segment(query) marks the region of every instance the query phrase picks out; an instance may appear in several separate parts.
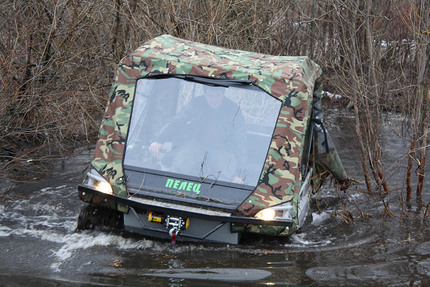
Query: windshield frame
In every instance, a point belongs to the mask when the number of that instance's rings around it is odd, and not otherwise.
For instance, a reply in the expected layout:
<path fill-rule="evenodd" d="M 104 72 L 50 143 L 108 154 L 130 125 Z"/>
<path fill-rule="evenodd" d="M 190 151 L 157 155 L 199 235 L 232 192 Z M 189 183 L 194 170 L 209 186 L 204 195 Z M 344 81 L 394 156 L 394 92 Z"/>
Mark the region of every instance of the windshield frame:
<path fill-rule="evenodd" d="M 270 135 L 265 145 L 264 155 L 260 156 L 261 160 L 259 163 L 258 175 L 252 184 L 247 184 L 228 181 L 215 178 L 179 173 L 157 169 L 155 169 L 145 166 L 130 165 L 127 159 L 127 154 L 130 153 L 129 149 L 130 137 L 134 136 L 130 132 L 133 127 L 133 117 L 135 108 L 135 103 L 133 103 L 130 114 L 130 124 L 128 128 L 127 136 L 125 146 L 125 153 L 123 159 L 123 163 L 124 169 L 131 169 L 146 173 L 149 175 L 155 175 L 168 176 L 209 183 L 214 186 L 214 184 L 242 189 L 253 190 L 259 185 L 261 173 L 264 170 L 265 164 L 276 127 L 277 123 L 282 107 L 282 100 L 275 97 L 257 85 L 250 81 L 246 80 L 223 79 L 189 75 L 162 74 L 160 75 L 151 75 L 140 78 L 136 80 L 136 85 L 134 97 L 136 101 L 138 90 L 137 86 L 140 80 L 152 80 L 174 78 L 199 84 L 208 85 L 213 87 L 228 88 L 230 87 L 253 91 L 264 94 L 264 97 L 270 97 L 270 100 L 274 100 L 277 106 L 276 113 L 272 115 L 274 120 L 270 128 Z"/>

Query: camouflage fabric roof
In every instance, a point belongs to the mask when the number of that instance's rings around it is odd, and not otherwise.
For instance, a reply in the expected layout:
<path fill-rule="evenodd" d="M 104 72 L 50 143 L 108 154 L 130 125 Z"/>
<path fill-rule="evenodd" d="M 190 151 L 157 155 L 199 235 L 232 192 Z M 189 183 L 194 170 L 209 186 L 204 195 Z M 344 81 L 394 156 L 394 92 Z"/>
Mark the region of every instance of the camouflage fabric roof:
<path fill-rule="evenodd" d="M 163 35 L 148 41 L 122 60 L 116 73 L 104 119 L 101 125 L 100 134 L 92 164 L 112 185 L 115 194 L 126 196 L 127 192 L 122 165 L 136 80 L 147 75 L 162 74 L 185 74 L 227 79 L 250 80 L 275 97 L 281 99 L 283 103 L 269 151 L 257 188 L 237 210 L 236 215 L 252 216 L 265 207 L 276 205 L 288 200 L 296 200 L 302 181 L 300 168 L 304 137 L 310 115 L 312 98 L 314 90 L 321 90 L 314 86 L 321 73 L 321 68 L 307 57 L 274 56 L 217 47 L 184 40 L 167 35 Z"/>

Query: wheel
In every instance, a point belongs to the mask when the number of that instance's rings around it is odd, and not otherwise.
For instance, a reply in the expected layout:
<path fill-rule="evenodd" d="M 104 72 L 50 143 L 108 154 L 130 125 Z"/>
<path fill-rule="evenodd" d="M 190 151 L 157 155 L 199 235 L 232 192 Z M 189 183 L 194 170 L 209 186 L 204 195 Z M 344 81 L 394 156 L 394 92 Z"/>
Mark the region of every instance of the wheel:
<path fill-rule="evenodd" d="M 78 216 L 77 221 L 77 230 L 95 229 L 97 227 L 103 227 L 113 229 L 123 229 L 123 213 L 103 207 L 92 205 L 91 204 L 82 208 Z"/>

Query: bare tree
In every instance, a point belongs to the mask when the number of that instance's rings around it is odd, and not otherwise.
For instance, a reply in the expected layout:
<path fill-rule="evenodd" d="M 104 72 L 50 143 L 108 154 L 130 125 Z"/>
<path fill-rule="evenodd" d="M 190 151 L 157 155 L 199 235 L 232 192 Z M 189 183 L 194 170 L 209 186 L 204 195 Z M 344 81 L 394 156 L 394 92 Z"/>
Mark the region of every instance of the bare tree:
<path fill-rule="evenodd" d="M 133 0 L 97 1 L 48 0 L 43 1 L 5 0 L 0 3 L 0 144 L 0 154 L 3 171 L 16 167 L 31 157 L 36 157 L 35 151 L 46 150 L 48 154 L 55 150 L 66 151 L 77 142 L 91 141 L 96 137 L 114 70 L 119 60 L 147 40 L 162 34 L 170 34 L 181 38 L 234 49 L 239 49 L 277 55 L 310 55 L 324 70 L 324 86 L 327 91 L 338 93 L 349 99 L 354 115 L 354 130 L 367 192 L 377 189 L 382 197 L 390 191 L 381 143 L 381 129 L 385 110 L 404 113 L 410 135 L 409 160 L 407 167 L 407 199 L 412 198 L 412 167 L 417 166 L 417 197 L 421 196 L 425 172 L 429 117 L 429 0 L 399 0 L 383 1 L 365 0 L 293 1 L 271 0 L 257 2 L 250 0 L 235 1 L 231 0 L 177 0 L 141 1 Z"/>
<path fill-rule="evenodd" d="M 409 150 L 409 155 L 407 175 L 407 202 L 409 202 L 412 196 L 411 171 L 414 160 L 418 164 L 417 171 L 418 183 L 416 192 L 418 201 L 421 203 L 422 192 L 423 186 L 426 161 L 426 156 L 428 133 L 430 110 L 430 92 L 429 88 L 430 74 L 430 0 L 419 0 L 417 9 L 414 9 L 414 13 L 411 20 L 415 20 L 416 25 L 411 25 L 414 29 L 414 36 L 416 43 L 416 64 L 416 80 L 415 97 L 411 98 L 412 104 L 412 108 L 410 112 L 411 126 L 412 133 L 411 138 L 411 142 Z"/>

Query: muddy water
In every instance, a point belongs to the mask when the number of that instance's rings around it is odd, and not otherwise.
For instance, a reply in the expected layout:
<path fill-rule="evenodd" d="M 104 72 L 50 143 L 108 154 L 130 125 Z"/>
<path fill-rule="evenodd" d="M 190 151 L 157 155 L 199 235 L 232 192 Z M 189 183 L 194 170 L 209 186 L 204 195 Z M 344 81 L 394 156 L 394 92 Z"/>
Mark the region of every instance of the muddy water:
<path fill-rule="evenodd" d="M 245 286 L 266 285 L 337 286 L 341 285 L 356 286 L 370 285 L 393 286 L 430 286 L 430 244 L 429 219 L 423 220 L 423 210 L 417 210 L 414 201 L 410 211 L 401 212 L 403 207 L 399 202 L 404 192 L 404 153 L 407 143 L 394 134 L 401 125 L 401 120 L 390 117 L 391 124 L 384 126 L 383 140 L 387 174 L 393 190 L 384 200 L 396 216 L 388 217 L 381 199 L 376 201 L 377 194 L 370 196 L 363 193 L 364 186 L 360 183 L 354 184 L 348 193 L 339 195 L 329 184 L 325 186 L 317 199 L 313 200 L 311 212 L 301 233 L 294 235 L 287 239 L 248 238 L 238 246 L 206 244 L 178 244 L 172 247 L 169 242 L 158 241 L 107 230 L 76 232 L 76 216 L 83 205 L 77 197 L 76 187 L 91 156 L 91 151 L 87 149 L 78 149 L 74 157 L 58 164 L 58 169 L 50 179 L 31 184 L 4 183 L 1 188 L 0 216 L 0 286 Z M 327 116 L 327 124 L 350 176 L 361 182 L 358 153 L 353 140 L 348 116 L 331 109 Z M 346 224 L 338 214 L 344 210 L 352 212 L 353 224 Z M 425 205 L 430 201 L 428 180 L 423 200 Z"/>

